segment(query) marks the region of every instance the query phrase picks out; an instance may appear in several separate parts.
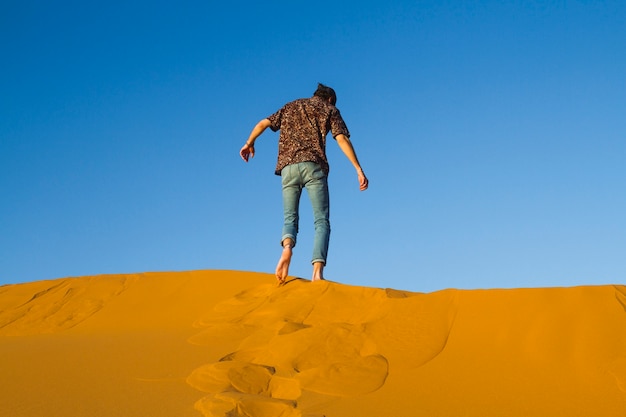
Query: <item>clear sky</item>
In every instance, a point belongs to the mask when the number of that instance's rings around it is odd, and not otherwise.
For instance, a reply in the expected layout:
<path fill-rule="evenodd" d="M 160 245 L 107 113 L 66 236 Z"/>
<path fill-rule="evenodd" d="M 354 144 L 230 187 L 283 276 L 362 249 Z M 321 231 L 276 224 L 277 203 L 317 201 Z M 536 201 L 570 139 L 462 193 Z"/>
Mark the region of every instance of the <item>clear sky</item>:
<path fill-rule="evenodd" d="M 425 291 L 447 288 L 498 288 L 588 285 L 626 283 L 626 3 L 622 1 L 274 1 L 262 2 L 240 1 L 6 1 L 0 6 L 0 284 L 84 275 L 204 269 L 230 269 L 273 273 L 278 257 L 282 218 L 280 178 L 274 175 L 278 135 L 268 130 L 257 142 L 255 158 L 247 165 L 237 155 L 254 124 L 293 99 L 311 96 L 319 81 L 333 87 L 356 150 L 370 181 L 370 190 L 359 192 L 355 171 L 329 135 L 327 148 L 331 166 L 331 241 L 326 278 L 348 284 Z M 313 228 L 308 200 L 303 194 L 301 230 L 290 274 L 309 279 Z"/>

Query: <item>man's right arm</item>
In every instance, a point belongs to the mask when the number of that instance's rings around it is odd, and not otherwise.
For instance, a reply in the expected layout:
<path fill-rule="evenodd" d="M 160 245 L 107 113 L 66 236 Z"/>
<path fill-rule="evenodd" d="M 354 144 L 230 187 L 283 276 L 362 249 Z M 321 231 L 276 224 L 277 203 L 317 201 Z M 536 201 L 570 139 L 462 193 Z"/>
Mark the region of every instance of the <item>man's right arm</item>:
<path fill-rule="evenodd" d="M 246 144 L 242 147 L 240 151 L 240 155 L 246 163 L 250 157 L 254 157 L 255 150 L 254 149 L 254 142 L 271 124 L 270 120 L 266 118 L 257 123 L 250 134 Z"/>

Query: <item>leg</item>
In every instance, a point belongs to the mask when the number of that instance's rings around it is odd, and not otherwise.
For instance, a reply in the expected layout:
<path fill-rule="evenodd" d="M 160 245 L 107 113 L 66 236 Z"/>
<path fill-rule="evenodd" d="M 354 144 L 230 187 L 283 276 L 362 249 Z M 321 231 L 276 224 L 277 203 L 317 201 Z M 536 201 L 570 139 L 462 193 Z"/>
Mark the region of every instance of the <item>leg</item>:
<path fill-rule="evenodd" d="M 293 247 L 295 247 L 298 230 L 299 216 L 299 204 L 302 188 L 299 174 L 296 165 L 290 165 L 281 170 L 282 184 L 282 189 L 284 216 L 284 221 L 281 242 L 283 249 L 282 253 L 277 265 L 275 275 L 280 284 L 284 283 L 287 278 L 292 254 Z"/>
<path fill-rule="evenodd" d="M 324 280 L 323 274 L 323 270 L 325 265 L 323 262 L 316 262 L 314 263 L 313 264 L 313 273 L 312 280 L 313 282 L 320 281 Z"/>
<path fill-rule="evenodd" d="M 329 195 L 327 179 L 326 175 L 317 164 L 311 164 L 312 168 L 309 176 L 307 176 L 308 181 L 305 184 L 312 206 L 315 230 L 312 260 L 313 268 L 313 274 L 312 281 L 318 281 L 323 279 L 323 269 L 326 264 L 330 235 L 329 208 Z"/>
<path fill-rule="evenodd" d="M 275 274 L 278 281 L 280 285 L 284 283 L 288 275 L 289 268 L 292 255 L 293 239 L 288 238 L 283 241 L 283 249 L 281 257 L 277 265 Z"/>

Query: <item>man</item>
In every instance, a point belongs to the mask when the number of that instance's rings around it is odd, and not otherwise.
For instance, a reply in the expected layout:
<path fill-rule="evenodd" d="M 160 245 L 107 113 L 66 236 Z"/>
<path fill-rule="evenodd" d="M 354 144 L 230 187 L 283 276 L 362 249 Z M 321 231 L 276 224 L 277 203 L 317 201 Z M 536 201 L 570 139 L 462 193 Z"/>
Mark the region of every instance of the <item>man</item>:
<path fill-rule="evenodd" d="M 268 127 L 274 132 L 280 130 L 279 140 L 278 159 L 275 174 L 282 176 L 282 187 L 284 214 L 284 222 L 281 243 L 283 250 L 276 268 L 276 277 L 280 285 L 284 283 L 287 277 L 293 249 L 297 241 L 299 214 L 299 201 L 302 189 L 306 188 L 312 205 L 315 229 L 312 264 L 313 268 L 312 282 L 323 280 L 323 270 L 326 263 L 330 232 L 329 213 L 329 198 L 327 178 L 329 171 L 329 166 L 325 149 L 327 133 L 330 131 L 341 149 L 356 170 L 361 191 L 368 189 L 368 180 L 361 167 L 349 137 L 350 134 L 336 106 L 336 94 L 332 88 L 319 84 L 312 98 L 299 99 L 288 103 L 271 116 L 260 121 L 253 129 L 247 141 L 240 151 L 241 158 L 246 162 L 255 154 L 254 142 Z"/>

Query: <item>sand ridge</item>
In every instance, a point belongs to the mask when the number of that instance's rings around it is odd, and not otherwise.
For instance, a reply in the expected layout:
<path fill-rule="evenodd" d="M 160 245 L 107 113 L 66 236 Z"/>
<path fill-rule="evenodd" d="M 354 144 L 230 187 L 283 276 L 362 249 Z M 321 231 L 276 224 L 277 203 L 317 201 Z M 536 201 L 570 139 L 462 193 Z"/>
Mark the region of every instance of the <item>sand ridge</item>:
<path fill-rule="evenodd" d="M 459 291 L 451 289 L 428 294 L 294 279 L 278 288 L 272 275 L 232 271 L 191 271 L 187 272 L 132 274 L 63 279 L 0 287 L 0 410 L 8 416 L 122 416 L 301 417 L 459 415 L 480 417 L 575 416 L 621 417 L 626 414 L 626 286 Z"/>

